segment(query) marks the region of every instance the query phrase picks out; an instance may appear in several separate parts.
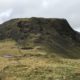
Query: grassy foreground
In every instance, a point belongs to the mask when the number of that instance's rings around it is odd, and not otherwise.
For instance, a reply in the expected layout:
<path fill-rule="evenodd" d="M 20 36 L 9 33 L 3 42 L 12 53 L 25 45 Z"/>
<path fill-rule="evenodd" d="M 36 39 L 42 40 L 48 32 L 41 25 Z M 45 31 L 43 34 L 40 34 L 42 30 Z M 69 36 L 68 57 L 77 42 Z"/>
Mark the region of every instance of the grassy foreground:
<path fill-rule="evenodd" d="M 15 42 L 13 41 L 3 41 L 1 42 L 0 43 L 0 80 L 80 80 L 80 60 L 78 59 L 64 59 L 49 55 L 48 55 L 43 51 L 39 51 L 35 48 L 36 49 L 22 50 L 17 47 Z"/>

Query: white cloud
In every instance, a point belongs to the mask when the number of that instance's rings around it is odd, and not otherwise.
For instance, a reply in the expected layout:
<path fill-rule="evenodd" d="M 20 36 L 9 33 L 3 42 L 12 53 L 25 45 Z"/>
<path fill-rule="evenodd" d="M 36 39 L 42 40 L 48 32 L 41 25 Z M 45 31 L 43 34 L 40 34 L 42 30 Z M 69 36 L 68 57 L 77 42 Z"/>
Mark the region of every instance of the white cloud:
<path fill-rule="evenodd" d="M 0 18 L 7 17 L 9 17 L 11 15 L 12 11 L 12 9 L 10 9 L 1 13 L 0 14 Z"/>
<path fill-rule="evenodd" d="M 10 9 L 8 10 L 7 10 L 3 12 L 0 13 L 0 23 L 4 22 L 5 21 L 10 18 L 11 15 L 13 11 L 14 10 Z"/>
<path fill-rule="evenodd" d="M 48 0 L 43 0 L 42 3 L 43 8 L 47 8 L 49 4 Z"/>

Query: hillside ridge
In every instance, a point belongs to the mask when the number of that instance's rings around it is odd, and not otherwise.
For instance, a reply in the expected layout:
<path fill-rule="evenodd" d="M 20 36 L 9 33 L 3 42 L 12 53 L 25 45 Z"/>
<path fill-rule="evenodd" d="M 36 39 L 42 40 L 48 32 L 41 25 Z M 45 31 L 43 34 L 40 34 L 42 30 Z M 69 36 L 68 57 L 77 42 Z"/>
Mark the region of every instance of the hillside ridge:
<path fill-rule="evenodd" d="M 40 50 L 41 47 L 41 50 L 45 50 L 46 52 L 50 54 L 51 52 L 54 56 L 53 52 L 54 53 L 59 56 L 64 57 L 76 58 L 80 58 L 80 33 L 79 33 L 72 29 L 72 27 L 71 27 L 66 19 L 50 18 L 39 18 L 34 17 L 30 18 L 25 18 L 13 19 L 6 22 L 1 25 L 0 26 L 0 38 L 1 40 L 8 39 L 12 39 L 16 41 L 21 47 L 22 45 L 22 49 L 32 49 L 38 46 L 40 46 L 40 48 L 37 48 Z"/>

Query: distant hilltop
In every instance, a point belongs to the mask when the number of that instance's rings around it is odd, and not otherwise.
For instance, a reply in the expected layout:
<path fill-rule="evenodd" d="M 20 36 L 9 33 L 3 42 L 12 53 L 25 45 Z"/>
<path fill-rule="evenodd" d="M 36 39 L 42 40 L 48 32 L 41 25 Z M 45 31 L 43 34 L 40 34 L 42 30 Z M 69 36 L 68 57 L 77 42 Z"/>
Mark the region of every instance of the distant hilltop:
<path fill-rule="evenodd" d="M 80 57 L 80 33 L 77 32 L 72 29 L 72 27 L 71 27 L 66 19 L 50 18 L 39 18 L 34 17 L 30 18 L 25 18 L 13 19 L 6 22 L 0 25 L 0 38 L 1 40 L 8 39 L 12 39 L 16 41 L 17 43 L 22 44 L 23 44 L 25 48 L 34 48 L 36 46 L 41 46 L 42 48 L 43 49 L 48 52 L 48 51 L 52 53 L 56 53 L 58 55 L 65 57 L 70 57 L 75 58 Z M 79 55 L 76 55 L 77 54 Z"/>

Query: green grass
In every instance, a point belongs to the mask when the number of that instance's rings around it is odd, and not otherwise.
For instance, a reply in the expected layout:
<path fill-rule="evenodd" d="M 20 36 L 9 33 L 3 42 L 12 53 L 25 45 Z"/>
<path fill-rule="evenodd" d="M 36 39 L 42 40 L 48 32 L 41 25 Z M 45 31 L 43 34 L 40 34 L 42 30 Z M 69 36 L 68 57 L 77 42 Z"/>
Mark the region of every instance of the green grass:
<path fill-rule="evenodd" d="M 18 47 L 17 47 L 15 42 L 13 41 L 12 41 L 6 40 L 8 41 L 3 42 L 5 41 L 0 42 L 0 80 L 80 80 L 80 59 L 65 59 L 58 57 L 52 56 L 48 54 L 44 51 L 40 51 L 35 48 L 36 49 L 24 50 L 18 49 Z M 12 57 L 5 57 L 5 55 L 12 55 Z"/>

